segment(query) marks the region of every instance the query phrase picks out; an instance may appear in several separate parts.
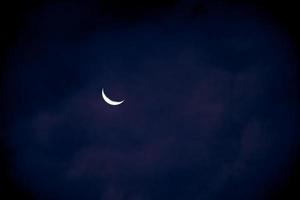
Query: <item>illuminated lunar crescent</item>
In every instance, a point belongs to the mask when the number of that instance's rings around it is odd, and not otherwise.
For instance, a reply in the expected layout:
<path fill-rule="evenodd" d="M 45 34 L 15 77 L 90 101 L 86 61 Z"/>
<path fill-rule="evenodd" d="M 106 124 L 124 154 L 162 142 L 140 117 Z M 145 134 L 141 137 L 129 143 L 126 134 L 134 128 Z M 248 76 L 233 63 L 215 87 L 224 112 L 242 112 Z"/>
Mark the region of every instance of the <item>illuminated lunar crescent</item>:
<path fill-rule="evenodd" d="M 115 105 L 113 106 L 119 105 L 124 102 L 124 100 L 120 101 L 114 101 L 110 99 L 105 95 L 104 90 L 102 87 L 102 96 L 105 102 L 111 105 Z"/>

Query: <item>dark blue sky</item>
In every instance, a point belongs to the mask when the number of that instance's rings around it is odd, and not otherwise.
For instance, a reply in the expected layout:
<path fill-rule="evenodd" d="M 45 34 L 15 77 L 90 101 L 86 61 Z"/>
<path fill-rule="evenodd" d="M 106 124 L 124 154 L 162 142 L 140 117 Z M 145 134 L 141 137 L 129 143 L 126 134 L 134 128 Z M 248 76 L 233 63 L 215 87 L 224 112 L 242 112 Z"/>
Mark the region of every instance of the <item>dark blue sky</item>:
<path fill-rule="evenodd" d="M 97 4 L 93 2 L 85 3 L 79 1 L 71 3 L 45 3 L 28 16 L 18 35 L 17 41 L 10 51 L 7 64 L 9 68 L 4 79 L 4 100 L 6 107 L 4 111 L 7 124 L 7 144 L 11 154 L 13 180 L 39 200 L 84 199 L 115 200 L 173 200 L 268 199 L 269 191 L 279 186 L 291 167 L 297 143 L 298 102 L 296 96 L 297 62 L 289 34 L 268 15 L 251 6 L 230 4 L 201 2 L 201 9 L 192 2 L 181 5 L 170 2 L 157 8 L 151 4 L 134 8 L 124 4 L 118 7 L 112 3 Z M 101 87 L 112 99 L 125 99 L 125 103 L 115 107 L 105 104 L 101 97 Z"/>

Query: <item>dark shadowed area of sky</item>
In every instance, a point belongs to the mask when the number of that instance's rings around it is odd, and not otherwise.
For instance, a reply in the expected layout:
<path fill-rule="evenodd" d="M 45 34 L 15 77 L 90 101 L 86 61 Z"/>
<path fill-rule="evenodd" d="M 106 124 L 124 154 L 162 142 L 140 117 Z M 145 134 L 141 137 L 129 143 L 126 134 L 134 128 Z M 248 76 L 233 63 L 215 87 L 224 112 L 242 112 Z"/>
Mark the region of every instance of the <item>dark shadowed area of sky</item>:
<path fill-rule="evenodd" d="M 297 64 L 289 36 L 275 22 L 252 7 L 202 2 L 201 7 L 195 5 L 193 0 L 179 6 L 170 0 L 159 9 L 147 5 L 139 9 L 117 7 L 112 3 L 97 4 L 92 2 L 84 3 L 79 1 L 71 3 L 46 3 L 30 15 L 18 37 L 17 43 L 11 50 L 8 63 L 10 67 L 4 81 L 4 99 L 6 106 L 4 111 L 8 128 L 6 136 L 13 166 L 13 178 L 17 184 L 29 191 L 39 200 L 86 199 L 113 200 L 218 200 L 223 199 L 240 200 L 267 199 L 267 191 L 275 189 L 291 167 L 298 138 L 297 134 L 298 107 L 295 94 L 297 77 L 296 68 Z M 122 105 L 113 107 L 105 103 L 100 96 L 103 87 L 108 96 L 117 100 L 126 99 Z"/>

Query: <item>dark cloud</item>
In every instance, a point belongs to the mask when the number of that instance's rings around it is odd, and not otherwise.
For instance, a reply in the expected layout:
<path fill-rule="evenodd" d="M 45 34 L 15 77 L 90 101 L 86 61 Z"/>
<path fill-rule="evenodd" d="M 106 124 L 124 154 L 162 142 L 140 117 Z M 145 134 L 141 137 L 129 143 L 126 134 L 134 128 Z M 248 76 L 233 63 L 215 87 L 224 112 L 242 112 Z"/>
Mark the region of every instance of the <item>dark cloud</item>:
<path fill-rule="evenodd" d="M 233 14 L 228 9 L 220 13 L 207 14 L 188 24 L 168 19 L 130 26 L 102 30 L 98 29 L 82 35 L 78 24 L 85 10 L 75 6 L 69 14 L 64 5 L 56 4 L 46 8 L 34 19 L 28 35 L 23 37 L 11 56 L 10 62 L 13 67 L 6 79 L 6 111 L 9 121 L 9 143 L 13 152 L 15 179 L 35 194 L 40 199 L 99 199 L 108 200 L 131 199 L 137 200 L 158 199 L 262 199 L 265 185 L 271 185 L 279 174 L 284 174 L 284 163 L 288 161 L 296 131 L 297 110 L 295 102 L 283 97 L 290 94 L 292 89 L 287 90 L 283 85 L 292 87 L 294 64 L 289 49 L 287 37 L 269 21 L 258 21 L 258 17 Z M 126 99 L 120 107 L 110 107 L 101 100 L 100 92 L 103 86 L 108 94 L 117 99 Z M 34 31 L 38 36 L 29 38 Z"/>

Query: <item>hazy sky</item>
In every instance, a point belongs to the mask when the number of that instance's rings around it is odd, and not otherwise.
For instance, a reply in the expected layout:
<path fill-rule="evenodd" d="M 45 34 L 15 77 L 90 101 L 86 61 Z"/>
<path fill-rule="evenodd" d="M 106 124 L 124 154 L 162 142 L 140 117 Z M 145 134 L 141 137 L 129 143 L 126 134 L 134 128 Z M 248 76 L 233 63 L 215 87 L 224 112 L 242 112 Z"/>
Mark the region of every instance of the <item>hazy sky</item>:
<path fill-rule="evenodd" d="M 105 4 L 78 3 L 46 3 L 30 15 L 18 36 L 17 44 L 11 49 L 4 88 L 5 115 L 8 127 L 7 141 L 13 163 L 13 175 L 16 183 L 32 193 L 36 199 L 50 200 L 72 199 L 127 200 L 173 200 L 266 199 L 269 192 L 286 176 L 294 154 L 297 129 L 298 109 L 296 98 L 296 62 L 289 35 L 267 16 L 250 6 L 202 2 L 198 5 L 173 6 L 172 2 L 149 11 L 150 5 L 136 8 Z M 101 98 L 101 88 L 105 88 L 107 95 L 113 99 L 126 99 L 122 105 L 113 107 L 106 104 Z"/>

